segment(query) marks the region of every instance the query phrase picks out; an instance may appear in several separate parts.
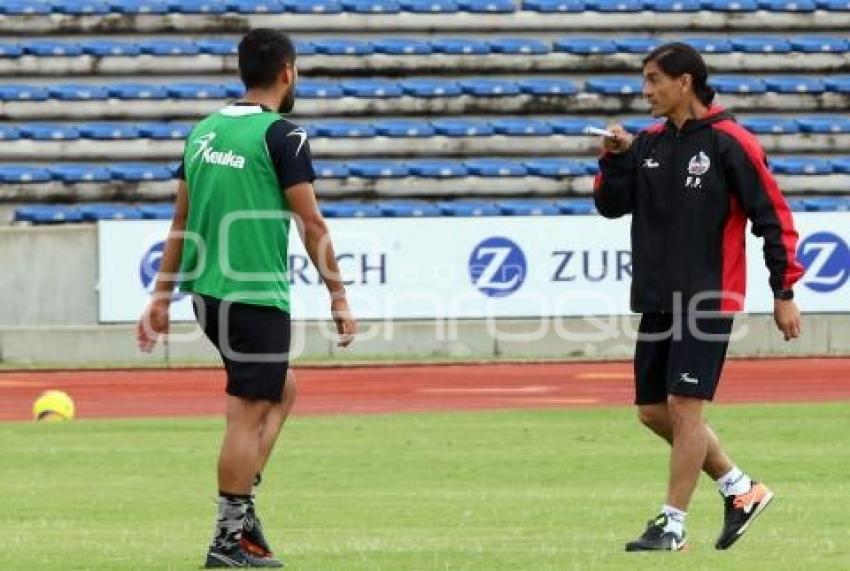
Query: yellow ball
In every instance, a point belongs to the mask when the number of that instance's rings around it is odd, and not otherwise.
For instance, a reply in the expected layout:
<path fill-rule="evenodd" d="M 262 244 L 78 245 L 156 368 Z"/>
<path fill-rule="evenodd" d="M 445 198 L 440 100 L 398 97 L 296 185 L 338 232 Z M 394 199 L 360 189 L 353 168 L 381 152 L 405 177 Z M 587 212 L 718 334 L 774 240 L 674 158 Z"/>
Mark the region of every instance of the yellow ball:
<path fill-rule="evenodd" d="M 57 390 L 50 390 L 42 393 L 35 401 L 33 405 L 33 415 L 35 420 L 40 421 L 59 421 L 70 420 L 74 417 L 75 411 L 75 406 L 73 401 L 67 393 Z"/>

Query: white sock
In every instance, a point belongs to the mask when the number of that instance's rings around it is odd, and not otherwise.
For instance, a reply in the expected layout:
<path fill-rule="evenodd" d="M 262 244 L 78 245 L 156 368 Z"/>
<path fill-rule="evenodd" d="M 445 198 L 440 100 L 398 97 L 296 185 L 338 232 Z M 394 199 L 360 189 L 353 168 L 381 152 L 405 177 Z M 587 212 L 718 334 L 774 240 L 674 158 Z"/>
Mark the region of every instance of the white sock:
<path fill-rule="evenodd" d="M 672 532 L 681 537 L 684 532 L 684 526 L 687 513 L 675 507 L 665 504 L 661 508 L 661 513 L 667 516 L 667 523 L 664 529 L 665 532 Z"/>
<path fill-rule="evenodd" d="M 730 471 L 716 481 L 718 487 L 722 495 L 726 497 L 731 496 L 735 496 L 747 493 L 750 489 L 752 484 L 750 477 L 741 471 L 736 465 Z"/>

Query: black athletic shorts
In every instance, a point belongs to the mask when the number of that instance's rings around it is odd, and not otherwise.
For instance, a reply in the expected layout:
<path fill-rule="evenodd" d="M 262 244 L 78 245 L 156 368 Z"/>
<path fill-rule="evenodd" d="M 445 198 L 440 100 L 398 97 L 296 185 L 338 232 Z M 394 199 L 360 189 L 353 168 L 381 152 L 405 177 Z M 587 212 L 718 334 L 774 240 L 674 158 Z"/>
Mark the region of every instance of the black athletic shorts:
<path fill-rule="evenodd" d="M 675 315 L 671 313 L 645 313 L 641 318 L 634 362 L 636 393 L 635 403 L 639 405 L 665 403 L 669 394 L 712 400 L 718 385 L 725 358 L 734 318 L 723 316 L 698 318 L 689 320 L 687 315 Z"/>
<path fill-rule="evenodd" d="M 219 351 L 227 373 L 226 393 L 230 395 L 250 400 L 263 400 L 277 403 L 281 401 L 283 389 L 289 364 L 290 338 L 290 314 L 277 308 L 224 301 L 204 295 L 194 294 L 193 303 L 196 319 L 206 335 Z"/>

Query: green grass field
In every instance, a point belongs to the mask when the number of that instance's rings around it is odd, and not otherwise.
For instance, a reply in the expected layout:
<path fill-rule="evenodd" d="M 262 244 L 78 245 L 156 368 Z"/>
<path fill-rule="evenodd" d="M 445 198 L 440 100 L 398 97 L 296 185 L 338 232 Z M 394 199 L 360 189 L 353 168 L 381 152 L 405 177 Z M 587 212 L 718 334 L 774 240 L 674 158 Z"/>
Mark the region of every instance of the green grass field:
<path fill-rule="evenodd" d="M 630 409 L 465 413 L 297 418 L 283 430 L 282 445 L 266 472 L 259 503 L 268 534 L 291 569 L 308 570 L 589 570 L 805 570 L 850 569 L 850 479 L 848 475 L 848 405 L 715 406 L 709 419 L 745 468 L 774 487 L 778 500 L 732 551 L 715 553 L 713 542 L 719 529 L 722 507 L 712 483 L 703 478 L 688 517 L 692 551 L 682 554 L 624 554 L 623 543 L 637 534 L 663 501 L 667 449 L 638 426 Z M 195 569 L 200 566 L 212 527 L 215 494 L 214 463 L 223 422 L 218 419 L 187 420 L 81 421 L 67 424 L 0 423 L 2 506 L 0 513 L 0 569 Z"/>

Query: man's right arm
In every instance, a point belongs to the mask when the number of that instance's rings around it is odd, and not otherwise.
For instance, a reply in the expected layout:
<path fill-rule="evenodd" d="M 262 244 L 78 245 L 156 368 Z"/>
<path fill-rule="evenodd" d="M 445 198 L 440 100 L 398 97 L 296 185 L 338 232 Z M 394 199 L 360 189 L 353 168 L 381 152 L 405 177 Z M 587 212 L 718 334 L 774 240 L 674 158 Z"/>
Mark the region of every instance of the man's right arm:
<path fill-rule="evenodd" d="M 594 182 L 594 199 L 597 210 L 603 216 L 609 218 L 616 218 L 632 212 L 633 206 L 633 190 L 635 174 L 635 163 L 633 137 L 619 125 L 615 125 L 608 128 L 616 136 L 612 138 L 607 137 L 603 138 L 603 153 L 599 160 L 600 169 Z"/>

